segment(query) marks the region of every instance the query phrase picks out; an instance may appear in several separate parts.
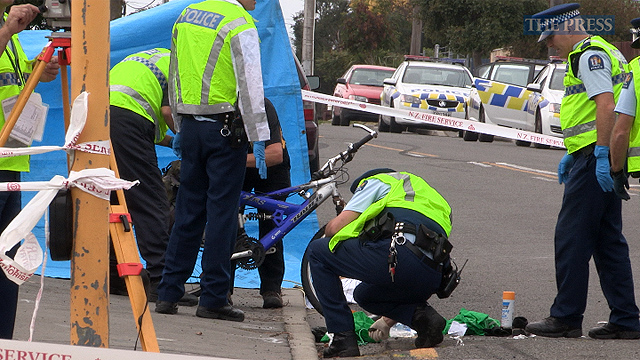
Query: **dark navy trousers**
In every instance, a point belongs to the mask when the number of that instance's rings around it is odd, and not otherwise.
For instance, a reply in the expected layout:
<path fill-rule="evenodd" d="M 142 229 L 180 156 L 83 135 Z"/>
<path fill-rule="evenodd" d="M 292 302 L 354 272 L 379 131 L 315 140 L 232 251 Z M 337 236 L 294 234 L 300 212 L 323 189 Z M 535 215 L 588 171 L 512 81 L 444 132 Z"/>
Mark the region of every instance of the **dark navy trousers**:
<path fill-rule="evenodd" d="M 340 276 L 361 280 L 354 292 L 355 301 L 364 309 L 374 314 L 385 316 L 409 326 L 417 306 L 425 303 L 433 293 L 437 291 L 441 281 L 441 273 L 428 266 L 405 246 L 397 246 L 398 256 L 394 282 L 389 273 L 387 259 L 389 254 L 390 238 L 376 242 L 363 242 L 357 239 L 349 239 L 341 242 L 332 254 L 327 244 L 331 238 L 320 238 L 310 243 L 307 251 L 310 251 L 309 263 L 317 296 L 322 306 L 328 332 L 334 333 L 354 330 L 353 316 L 343 292 Z"/>
<path fill-rule="evenodd" d="M 13 335 L 14 326 L 17 308 L 19 286 L 5 276 L 4 272 L 0 270 L 0 339 L 11 339 Z M 13 219 L 21 210 L 21 192 L 16 192 L 4 191 L 0 193 L 0 232 L 2 232 Z M 20 181 L 20 173 L 14 171 L 0 170 L 0 182 L 16 182 Z M 13 256 L 19 247 L 17 244 L 8 254 Z"/>
<path fill-rule="evenodd" d="M 587 300 L 589 273 L 589 260 L 593 257 L 600 281 L 601 288 L 611 310 L 609 322 L 636 331 L 640 330 L 639 312 L 634 295 L 634 286 L 627 242 L 622 234 L 621 201 L 614 192 L 604 192 L 597 181 L 595 174 L 596 160 L 594 156 L 574 153 L 575 163 L 565 184 L 564 196 L 555 231 L 555 251 L 556 279 L 558 292 L 549 314 L 570 326 L 581 327 Z"/>
<path fill-rule="evenodd" d="M 209 308 L 218 308 L 227 304 L 227 294 L 229 290 L 231 266 L 230 258 L 237 234 L 239 197 L 245 174 L 247 147 L 231 148 L 229 139 L 221 135 L 220 131 L 224 125 L 219 121 L 197 121 L 191 116 L 184 116 L 181 124 L 180 143 L 182 152 L 181 181 L 176 200 L 175 220 L 165 257 L 165 267 L 162 280 L 158 287 L 159 300 L 177 302 L 184 295 L 184 284 L 192 273 L 204 234 L 205 239 L 202 257 L 202 269 L 200 305 Z"/>
<path fill-rule="evenodd" d="M 161 278 L 164 265 L 164 256 L 169 238 L 169 204 L 159 168 L 155 148 L 155 125 L 147 119 L 129 110 L 114 106 L 110 106 L 111 123 L 110 128 L 112 145 L 116 159 L 120 177 L 129 181 L 139 180 L 140 184 L 124 192 L 128 210 L 131 215 L 136 239 L 141 256 L 145 260 L 147 269 L 151 278 Z"/>

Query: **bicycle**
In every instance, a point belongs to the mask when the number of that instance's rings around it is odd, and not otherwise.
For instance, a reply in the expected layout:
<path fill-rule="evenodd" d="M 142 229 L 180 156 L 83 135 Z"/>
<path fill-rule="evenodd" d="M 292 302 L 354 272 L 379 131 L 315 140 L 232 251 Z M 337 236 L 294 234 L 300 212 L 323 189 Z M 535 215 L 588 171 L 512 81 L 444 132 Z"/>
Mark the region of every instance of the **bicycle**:
<path fill-rule="evenodd" d="M 362 124 L 353 124 L 353 127 L 358 127 L 369 133 L 357 142 L 349 144 L 346 150 L 331 158 L 317 171 L 312 176 L 312 180 L 306 183 L 266 193 L 241 192 L 239 204 L 240 208 L 253 208 L 255 212 L 248 211 L 239 215 L 238 235 L 231 260 L 235 262 L 237 267 L 247 270 L 255 269 L 261 265 L 266 255 L 275 250 L 272 246 L 283 239 L 285 235 L 297 226 L 318 207 L 331 197 L 337 214 L 341 212 L 346 204 L 337 188 L 341 175 L 346 172 L 344 165 L 351 161 L 355 153 L 366 143 L 372 139 L 377 137 L 378 133 Z M 309 301 L 321 314 L 322 308 L 315 294 L 305 252 L 301 268 L 302 287 Z M 259 239 L 247 235 L 244 226 L 246 221 L 269 220 L 274 222 L 275 228 Z M 200 291 L 198 284 L 199 272 L 197 268 L 191 278 L 192 283 L 187 290 L 197 295 Z M 278 199 L 287 198 L 295 193 L 305 200 L 300 204 Z M 311 241 L 324 236 L 324 226 L 311 238 Z"/>

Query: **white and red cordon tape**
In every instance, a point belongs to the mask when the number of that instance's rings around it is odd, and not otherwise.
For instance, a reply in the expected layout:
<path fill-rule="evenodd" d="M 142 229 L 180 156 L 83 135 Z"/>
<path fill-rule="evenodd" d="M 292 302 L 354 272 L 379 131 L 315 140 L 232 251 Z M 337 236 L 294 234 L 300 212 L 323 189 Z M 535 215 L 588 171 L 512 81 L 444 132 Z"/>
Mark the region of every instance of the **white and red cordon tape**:
<path fill-rule="evenodd" d="M 302 90 L 302 96 L 303 100 L 312 101 L 334 106 L 389 116 L 405 118 L 421 121 L 425 123 L 452 128 L 452 129 L 465 130 L 508 138 L 512 139 L 537 143 L 561 148 L 565 148 L 562 138 L 526 131 L 510 128 L 457 118 L 431 114 L 420 111 L 415 111 L 391 108 L 332 96 L 320 93 L 304 90 Z"/>
<path fill-rule="evenodd" d="M 130 188 L 138 183 L 116 178 L 112 170 L 104 168 L 71 171 L 68 178 L 58 175 L 54 176 L 50 181 L 36 182 L 19 182 L 0 183 L 0 191 L 39 191 L 10 223 L 0 236 L 0 266 L 9 279 L 20 285 L 30 278 L 42 263 L 44 254 L 36 238 L 31 231 L 42 217 L 59 190 L 74 186 L 88 193 L 105 200 L 109 200 L 111 191 Z M 0 148 L 1 156 L 12 156 L 37 154 L 55 150 L 77 150 L 108 155 L 110 151 L 108 141 L 92 142 L 75 144 L 86 122 L 88 101 L 87 100 L 88 93 L 82 93 L 75 100 L 72 108 L 70 125 L 65 138 L 65 145 L 61 147 L 53 146 L 25 148 Z M 5 254 L 20 242 L 24 239 L 13 260 Z"/>

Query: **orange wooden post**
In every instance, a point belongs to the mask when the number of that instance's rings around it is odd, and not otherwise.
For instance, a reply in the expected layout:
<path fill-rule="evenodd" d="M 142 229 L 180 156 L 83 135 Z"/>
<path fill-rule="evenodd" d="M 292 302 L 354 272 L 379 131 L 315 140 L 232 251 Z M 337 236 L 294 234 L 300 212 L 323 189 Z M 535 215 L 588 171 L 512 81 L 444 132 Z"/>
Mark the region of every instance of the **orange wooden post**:
<path fill-rule="evenodd" d="M 70 308 L 71 344 L 98 347 L 109 347 L 109 288 L 108 284 L 109 262 L 109 201 L 100 199 L 73 187 L 71 191 L 73 201 L 74 247 L 71 263 L 71 297 Z M 87 121 L 78 142 L 109 140 L 109 83 L 108 79 L 110 52 L 109 1 L 99 0 L 71 1 L 71 55 L 73 65 L 71 69 L 71 97 L 74 98 L 84 91 L 89 92 Z M 109 168 L 109 156 L 87 153 L 76 151 L 71 169 L 77 171 L 90 168 Z"/>

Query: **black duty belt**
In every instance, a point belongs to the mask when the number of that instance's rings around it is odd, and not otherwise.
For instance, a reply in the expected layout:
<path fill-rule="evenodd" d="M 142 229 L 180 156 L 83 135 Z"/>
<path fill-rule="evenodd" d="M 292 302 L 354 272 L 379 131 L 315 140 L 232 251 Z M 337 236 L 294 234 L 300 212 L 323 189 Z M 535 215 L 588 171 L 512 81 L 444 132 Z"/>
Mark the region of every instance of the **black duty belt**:
<path fill-rule="evenodd" d="M 441 263 L 437 263 L 432 259 L 427 256 L 422 250 L 422 249 L 413 243 L 405 239 L 405 241 L 402 245 L 398 244 L 400 246 L 405 246 L 412 252 L 424 263 L 433 269 L 437 271 L 441 272 L 443 267 Z M 395 234 L 411 234 L 417 237 L 418 232 L 416 227 L 412 224 L 408 223 L 396 223 L 396 229 L 401 224 L 400 230 Z"/>
<path fill-rule="evenodd" d="M 575 152 L 576 155 L 581 155 L 585 157 L 587 157 L 593 153 L 595 149 L 596 144 L 594 143 L 591 144 L 586 146 L 576 151 Z"/>

